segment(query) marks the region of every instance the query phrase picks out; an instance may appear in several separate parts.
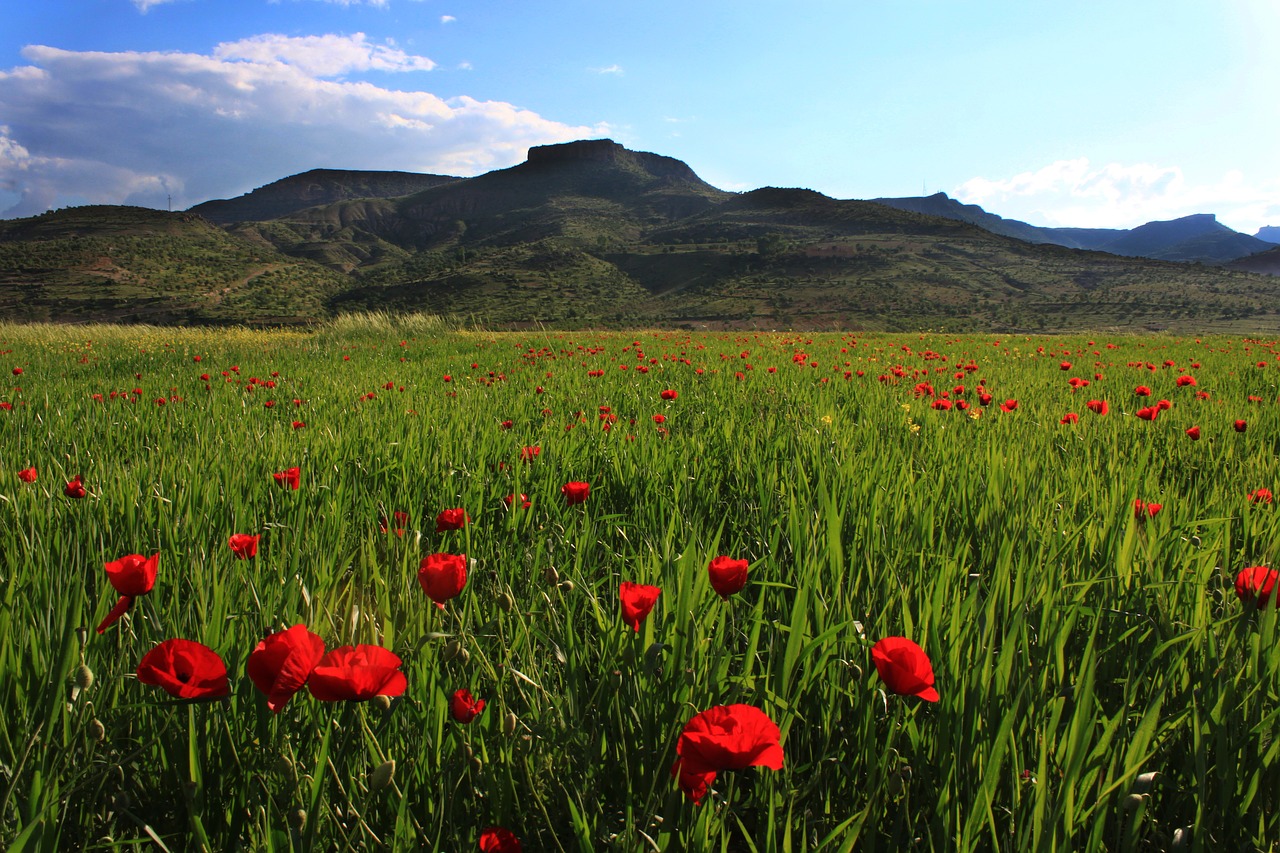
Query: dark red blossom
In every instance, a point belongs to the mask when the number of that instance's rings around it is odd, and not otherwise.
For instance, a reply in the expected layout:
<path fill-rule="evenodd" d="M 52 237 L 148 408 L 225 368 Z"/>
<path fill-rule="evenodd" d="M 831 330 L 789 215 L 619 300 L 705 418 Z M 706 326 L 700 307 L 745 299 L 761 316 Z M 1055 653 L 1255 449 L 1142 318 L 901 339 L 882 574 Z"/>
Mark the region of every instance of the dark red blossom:
<path fill-rule="evenodd" d="M 209 699 L 227 696 L 230 692 L 225 664 L 217 653 L 201 643 L 175 638 L 160 643 L 143 657 L 136 670 L 137 679 L 144 684 L 160 687 L 171 695 L 183 699 Z"/>
<path fill-rule="evenodd" d="M 158 568 L 158 553 L 148 558 L 141 555 L 133 554 L 104 564 L 107 578 L 120 597 L 115 605 L 96 629 L 97 634 L 102 634 L 110 625 L 119 620 L 132 605 L 135 598 L 149 593 L 154 585 Z"/>
<path fill-rule="evenodd" d="M 17 476 L 22 482 L 30 484 L 35 482 L 38 476 L 36 467 L 28 467 L 17 472 Z"/>
<path fill-rule="evenodd" d="M 464 508 L 443 509 L 436 517 L 436 533 L 462 529 L 471 521 Z"/>
<path fill-rule="evenodd" d="M 929 658 L 920 646 L 905 637 L 888 637 L 880 640 L 872 648 L 872 658 L 879 675 L 891 692 L 901 695 L 912 695 L 931 702 L 939 701 L 939 696 L 934 686 L 934 675 Z"/>
<path fill-rule="evenodd" d="M 1235 583 L 1236 594 L 1241 601 L 1247 602 L 1254 601 L 1259 609 L 1266 607 L 1276 589 L 1277 585 L 1280 580 L 1280 571 L 1263 566 L 1253 566 L 1242 570 L 1237 576 Z"/>
<path fill-rule="evenodd" d="M 1086 403 L 1086 406 L 1090 411 L 1100 415 L 1105 415 L 1109 413 L 1109 406 L 1106 400 L 1091 400 Z"/>
<path fill-rule="evenodd" d="M 625 623 L 632 627 L 635 632 L 639 633 L 641 624 L 652 610 L 661 592 L 659 587 L 639 584 L 624 580 L 620 585 L 619 594 L 623 619 Z"/>
<path fill-rule="evenodd" d="M 449 705 L 451 718 L 457 722 L 465 725 L 471 723 L 483 710 L 486 704 L 484 699 L 476 700 L 468 689 L 460 688 L 451 695 Z"/>
<path fill-rule="evenodd" d="M 86 497 L 87 492 L 84 486 L 80 475 L 76 475 L 73 479 L 68 482 L 64 487 L 64 493 L 67 497 L 75 499 L 82 499 Z"/>
<path fill-rule="evenodd" d="M 421 560 L 417 578 L 423 590 L 440 608 L 444 608 L 444 603 L 459 594 L 465 586 L 467 578 L 467 565 L 466 556 L 443 553 L 434 553 Z"/>
<path fill-rule="evenodd" d="M 577 481 L 570 481 L 562 486 L 561 491 L 565 499 L 566 504 L 570 506 L 583 503 L 587 500 L 590 492 L 590 487 L 589 483 Z"/>
<path fill-rule="evenodd" d="M 257 553 L 260 535 L 236 533 L 229 538 L 228 544 L 234 556 L 238 559 L 249 559 L 255 557 Z"/>
<path fill-rule="evenodd" d="M 784 762 L 784 753 L 780 743 L 781 734 L 777 725 L 760 709 L 744 704 L 714 706 L 694 716 L 685 726 L 677 743 L 677 758 L 671 770 L 681 789 L 695 804 L 701 804 L 718 772 L 758 766 L 780 771 Z"/>
<path fill-rule="evenodd" d="M 487 828 L 481 832 L 479 839 L 479 848 L 482 853 L 521 853 L 522 849 L 521 843 L 518 837 L 508 829 L 496 826 Z"/>
<path fill-rule="evenodd" d="M 273 478 L 277 484 L 296 490 L 300 488 L 300 467 L 295 466 L 273 474 Z"/>

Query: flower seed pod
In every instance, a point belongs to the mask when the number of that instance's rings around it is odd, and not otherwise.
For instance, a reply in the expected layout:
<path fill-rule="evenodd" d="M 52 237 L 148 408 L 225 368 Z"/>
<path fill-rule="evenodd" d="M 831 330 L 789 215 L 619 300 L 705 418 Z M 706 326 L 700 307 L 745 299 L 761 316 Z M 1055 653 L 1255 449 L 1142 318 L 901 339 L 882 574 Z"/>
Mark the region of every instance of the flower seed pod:
<path fill-rule="evenodd" d="M 575 587 L 574 583 L 570 580 L 566 580 L 559 584 L 559 589 L 565 592 L 570 592 L 574 591 Z"/>
<path fill-rule="evenodd" d="M 90 735 L 95 741 L 100 743 L 105 740 L 106 732 L 104 724 L 95 717 L 89 724 L 89 731 Z"/>
<path fill-rule="evenodd" d="M 500 610 L 504 612 L 511 612 L 514 608 L 515 604 L 514 599 L 509 592 L 504 591 L 497 599 L 497 604 Z"/>
<path fill-rule="evenodd" d="M 517 726 L 517 718 L 514 712 L 509 711 L 503 721 L 503 734 L 509 737 L 515 733 Z"/>
<path fill-rule="evenodd" d="M 440 658 L 442 662 L 447 662 L 458 656 L 463 650 L 461 643 L 456 639 L 451 639 L 444 647 L 440 654 Z"/>
<path fill-rule="evenodd" d="M 458 654 L 458 659 L 461 664 L 465 665 L 469 662 L 470 658 L 470 654 L 468 650 L 464 648 L 461 648 Z"/>
<path fill-rule="evenodd" d="M 395 771 L 396 763 L 394 760 L 387 760 L 381 764 L 370 773 L 369 778 L 369 791 L 375 793 L 382 790 L 390 785 Z"/>
<path fill-rule="evenodd" d="M 543 573 L 544 578 L 549 584 L 554 585 L 559 584 L 559 575 L 557 570 L 552 566 L 548 566 Z"/>
<path fill-rule="evenodd" d="M 86 691 L 91 688 L 94 682 L 94 674 L 91 668 L 82 663 L 76 670 L 74 674 L 74 682 L 77 688 L 82 691 Z"/>
<path fill-rule="evenodd" d="M 374 697 L 373 703 L 379 710 L 385 713 L 390 711 L 393 701 L 392 697 L 384 694 L 380 694 Z"/>
<path fill-rule="evenodd" d="M 290 815 L 290 824 L 295 831 L 300 833 L 304 830 L 307 822 L 307 812 L 302 809 L 298 809 Z"/>

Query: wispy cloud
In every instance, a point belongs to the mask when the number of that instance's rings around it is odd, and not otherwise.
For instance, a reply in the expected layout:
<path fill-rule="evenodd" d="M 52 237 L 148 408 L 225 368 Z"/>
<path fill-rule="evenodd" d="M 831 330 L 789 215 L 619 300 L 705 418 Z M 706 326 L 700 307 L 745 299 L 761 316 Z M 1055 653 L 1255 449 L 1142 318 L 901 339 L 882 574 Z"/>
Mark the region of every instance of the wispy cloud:
<path fill-rule="evenodd" d="M 1180 167 L 1145 163 L 1093 165 L 1085 158 L 1060 161 L 1006 178 L 974 177 L 956 188 L 952 194 L 963 202 L 977 204 L 1001 216 L 1026 220 L 1038 225 L 1130 228 L 1148 221 L 1169 219 L 1196 213 L 1215 213 L 1225 225 L 1251 234 L 1264 224 L 1280 224 L 1280 179 L 1248 181 L 1240 171 L 1230 171 L 1208 181 L 1190 181 Z"/>
<path fill-rule="evenodd" d="M 388 45 L 372 45 L 362 36 L 297 39 L 270 35 L 219 46 L 211 55 L 169 52 L 84 52 L 32 45 L 22 51 L 27 64 L 0 73 L 0 187 L 22 199 L 2 215 L 28 215 L 77 201 L 163 206 L 168 193 L 178 208 L 211 198 L 232 196 L 281 177 L 315 167 L 404 170 L 469 175 L 521 162 L 529 146 L 599 135 L 601 128 L 565 125 L 509 103 L 461 97 L 445 99 L 424 90 L 390 90 L 366 81 L 332 79 L 357 70 L 423 70 L 431 60 L 409 56 Z"/>
<path fill-rule="evenodd" d="M 614 64 L 605 67 L 591 68 L 589 70 L 595 73 L 603 75 L 622 75 L 625 73 L 623 68 L 620 65 Z"/>
<path fill-rule="evenodd" d="M 446 14 L 440 17 L 440 22 L 443 24 L 448 24 L 453 23 L 457 20 L 455 16 Z"/>
<path fill-rule="evenodd" d="M 145 14 L 153 7 L 169 3 L 178 2 L 178 0 L 131 0 L 138 10 Z"/>

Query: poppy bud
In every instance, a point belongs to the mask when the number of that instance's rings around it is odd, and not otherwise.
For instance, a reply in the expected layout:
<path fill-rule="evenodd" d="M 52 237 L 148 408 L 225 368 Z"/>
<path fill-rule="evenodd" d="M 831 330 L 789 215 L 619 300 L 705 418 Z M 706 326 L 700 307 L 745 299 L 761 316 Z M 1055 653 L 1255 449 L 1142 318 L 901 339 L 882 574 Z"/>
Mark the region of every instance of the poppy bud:
<path fill-rule="evenodd" d="M 290 815 L 290 823 L 293 829 L 297 832 L 302 832 L 306 825 L 307 821 L 307 812 L 302 809 L 298 809 Z"/>
<path fill-rule="evenodd" d="M 905 787 L 905 782 L 903 778 L 898 772 L 890 774 L 887 780 L 887 788 L 890 795 L 895 797 L 901 794 Z"/>
<path fill-rule="evenodd" d="M 75 672 L 74 677 L 75 686 L 81 691 L 85 691 L 91 688 L 94 682 L 94 673 L 87 665 L 81 664 Z"/>
<path fill-rule="evenodd" d="M 383 694 L 380 694 L 374 697 L 373 702 L 378 708 L 381 711 L 385 713 L 390 711 L 393 700 L 391 696 Z"/>
<path fill-rule="evenodd" d="M 504 591 L 497 599 L 497 606 L 504 612 L 511 612 L 515 603 L 513 598 L 509 593 Z"/>
<path fill-rule="evenodd" d="M 293 777 L 295 768 L 294 762 L 286 755 L 281 755 L 275 763 L 275 770 L 282 775 Z"/>
<path fill-rule="evenodd" d="M 89 731 L 90 735 L 95 741 L 100 743 L 105 739 L 106 733 L 104 724 L 95 717 L 89 724 Z"/>
<path fill-rule="evenodd" d="M 387 787 L 391 784 L 395 769 L 396 764 L 394 760 L 387 760 L 381 764 L 370 773 L 369 778 L 369 789 L 371 793 L 379 791 Z"/>
<path fill-rule="evenodd" d="M 469 662 L 470 654 L 468 650 L 464 648 L 461 648 L 458 654 L 458 659 L 461 664 L 465 665 Z"/>
<path fill-rule="evenodd" d="M 503 721 L 502 731 L 504 735 L 509 737 L 515 734 L 517 724 L 517 718 L 514 712 L 509 711 Z"/>
<path fill-rule="evenodd" d="M 853 681 L 860 681 L 863 676 L 863 669 L 857 664 L 851 664 L 849 668 L 851 676 Z"/>
<path fill-rule="evenodd" d="M 446 645 L 440 655 L 441 662 L 447 662 L 458 656 L 461 651 L 463 651 L 461 644 L 457 639 L 451 639 Z"/>
<path fill-rule="evenodd" d="M 571 580 L 567 580 L 559 584 L 560 589 L 566 592 L 573 592 L 575 588 L 574 584 Z"/>
<path fill-rule="evenodd" d="M 559 581 L 559 576 L 557 571 L 553 566 L 549 566 L 543 571 L 544 578 L 549 584 L 556 585 Z"/>

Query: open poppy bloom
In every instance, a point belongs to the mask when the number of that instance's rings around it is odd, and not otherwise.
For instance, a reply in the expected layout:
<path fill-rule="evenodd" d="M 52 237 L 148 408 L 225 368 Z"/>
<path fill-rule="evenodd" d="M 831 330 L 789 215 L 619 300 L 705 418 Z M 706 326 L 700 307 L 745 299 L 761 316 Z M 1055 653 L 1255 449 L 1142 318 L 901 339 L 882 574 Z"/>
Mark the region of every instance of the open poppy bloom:
<path fill-rule="evenodd" d="M 300 487 L 300 467 L 295 466 L 272 475 L 277 484 L 296 490 Z"/>
<path fill-rule="evenodd" d="M 464 509 L 460 508 L 442 510 L 436 517 L 436 532 L 439 533 L 452 530 L 458 530 L 463 528 L 470 520 Z"/>
<path fill-rule="evenodd" d="M 1253 566 L 1242 570 L 1237 576 L 1235 583 L 1236 595 L 1244 602 L 1256 602 L 1258 608 L 1262 610 L 1266 606 L 1280 581 L 1280 571 L 1263 566 Z"/>
<path fill-rule="evenodd" d="M 1247 494 L 1247 497 L 1251 503 L 1264 503 L 1269 504 L 1273 502 L 1273 494 L 1270 489 L 1260 488 Z"/>
<path fill-rule="evenodd" d="M 526 494 L 521 493 L 518 497 L 518 501 L 520 508 L 526 509 L 531 507 L 531 502 Z M 509 507 L 514 507 L 517 503 L 517 496 L 513 493 L 504 497 L 504 503 Z"/>
<path fill-rule="evenodd" d="M 408 682 L 400 669 L 401 659 L 389 650 L 373 645 L 342 646 L 327 653 L 318 661 L 306 683 L 310 693 L 319 701 L 366 701 L 378 695 L 393 697 L 403 694 Z"/>
<path fill-rule="evenodd" d="M 872 658 L 879 675 L 891 692 L 900 695 L 913 695 L 930 702 L 939 702 L 939 695 L 933 686 L 934 676 L 929 658 L 920 646 L 905 637 L 888 637 L 880 640 L 872 648 Z"/>
<path fill-rule="evenodd" d="M 1134 504 L 1135 519 L 1142 520 L 1147 517 L 1154 518 L 1158 512 L 1162 509 L 1163 504 L 1153 503 L 1146 503 L 1140 499 L 1135 499 Z"/>
<path fill-rule="evenodd" d="M 392 513 L 392 518 L 395 525 L 394 530 L 397 536 L 403 536 L 405 532 L 405 526 L 409 523 L 410 517 L 408 512 L 397 510 Z M 381 533 L 385 534 L 390 532 L 392 528 L 387 518 L 384 516 L 379 519 L 379 528 Z"/>
<path fill-rule="evenodd" d="M 450 696 L 450 714 L 453 720 L 462 724 L 470 724 L 483 710 L 486 704 L 484 699 L 476 700 L 466 688 L 460 688 Z"/>
<path fill-rule="evenodd" d="M 479 850 L 483 853 L 521 853 L 522 849 L 521 843 L 516 835 L 508 829 L 501 827 L 489 827 L 480 833 L 479 842 Z"/>
<path fill-rule="evenodd" d="M 745 769 L 751 766 L 761 766 L 780 771 L 784 761 L 779 728 L 763 711 L 750 705 L 736 704 L 712 707 L 696 715 L 685 725 L 677 744 L 678 757 L 671 769 L 683 793 L 699 805 L 720 771 Z"/>
<path fill-rule="evenodd" d="M 1156 406 L 1149 406 L 1138 409 L 1135 414 L 1138 418 L 1150 421 L 1154 421 L 1158 416 L 1160 409 Z"/>
<path fill-rule="evenodd" d="M 230 693 L 225 664 L 217 653 L 203 644 L 185 639 L 169 639 L 157 645 L 142 658 L 136 670 L 137 679 L 144 684 L 160 687 L 171 695 L 184 699 L 208 699 L 226 696 Z"/>
<path fill-rule="evenodd" d="M 1134 392 L 1135 396 L 1150 396 L 1152 392 L 1151 387 L 1139 385 L 1135 388 Z"/>
<path fill-rule="evenodd" d="M 721 597 L 727 600 L 729 596 L 742 590 L 746 585 L 749 562 L 745 560 L 735 559 L 722 555 L 713 559 L 708 566 L 708 571 L 712 587 Z"/>
<path fill-rule="evenodd" d="M 1079 415 L 1073 412 L 1069 412 L 1064 415 L 1060 421 L 1060 424 L 1071 425 L 1078 423 L 1079 419 Z"/>
<path fill-rule="evenodd" d="M 671 389 L 667 389 L 660 392 L 660 397 L 662 400 L 671 401 L 677 399 L 678 395 L 677 391 Z"/>
<path fill-rule="evenodd" d="M 149 593 L 153 589 L 158 567 L 158 553 L 148 558 L 136 554 L 123 557 L 116 561 L 108 562 L 104 566 L 108 579 L 120 597 L 116 604 L 104 619 L 97 627 L 96 632 L 101 635 L 106 628 L 118 621 L 131 606 L 135 598 Z"/>
<path fill-rule="evenodd" d="M 440 608 L 444 608 L 444 603 L 459 594 L 465 586 L 467 577 L 466 556 L 443 553 L 433 553 L 422 560 L 417 577 L 422 589 Z"/>
<path fill-rule="evenodd" d="M 1010 412 L 1015 411 L 1018 407 L 1018 401 L 1014 399 L 1008 399 L 1000 405 L 1001 412 Z"/>
<path fill-rule="evenodd" d="M 521 448 L 520 457 L 521 461 L 527 462 L 531 462 L 541 455 L 541 446 L 525 446 Z"/>
<path fill-rule="evenodd" d="M 1238 420 L 1240 419 L 1234 421 L 1233 428 L 1238 433 L 1244 433 L 1247 428 L 1247 422 L 1244 420 Z"/>
<path fill-rule="evenodd" d="M 80 475 L 77 475 L 64 486 L 64 494 L 68 497 L 75 499 L 81 499 L 87 496 L 87 492 L 84 486 Z"/>
<path fill-rule="evenodd" d="M 620 585 L 619 593 L 623 618 L 624 622 L 633 628 L 635 632 L 639 633 L 641 624 L 651 611 L 661 593 L 660 587 L 638 584 L 624 580 Z"/>
<path fill-rule="evenodd" d="M 230 537 L 228 543 L 230 548 L 237 559 L 248 559 L 256 557 L 260 535 L 254 535 L 238 533 Z"/>
<path fill-rule="evenodd" d="M 590 486 L 587 482 L 571 481 L 562 486 L 561 491 L 565 498 L 566 504 L 570 506 L 583 503 L 587 500 L 590 490 Z"/>
<path fill-rule="evenodd" d="M 20 480 L 25 483 L 32 483 L 36 481 L 38 475 L 36 467 L 28 467 L 17 472 L 17 475 Z"/>
<path fill-rule="evenodd" d="M 1100 415 L 1105 415 L 1109 413 L 1109 404 L 1104 400 L 1089 400 L 1086 405 L 1089 410 Z"/>
<path fill-rule="evenodd" d="M 1194 441 L 1199 440 L 1201 436 L 1201 432 L 1199 426 L 1192 426 L 1185 431 L 1187 436 Z"/>
<path fill-rule="evenodd" d="M 267 696 L 267 705 L 272 712 L 279 713 L 291 697 L 304 686 L 316 666 L 325 654 L 324 641 L 320 636 L 311 632 L 301 623 L 284 631 L 271 634 L 259 642 L 248 658 L 245 671 L 258 690 Z"/>

